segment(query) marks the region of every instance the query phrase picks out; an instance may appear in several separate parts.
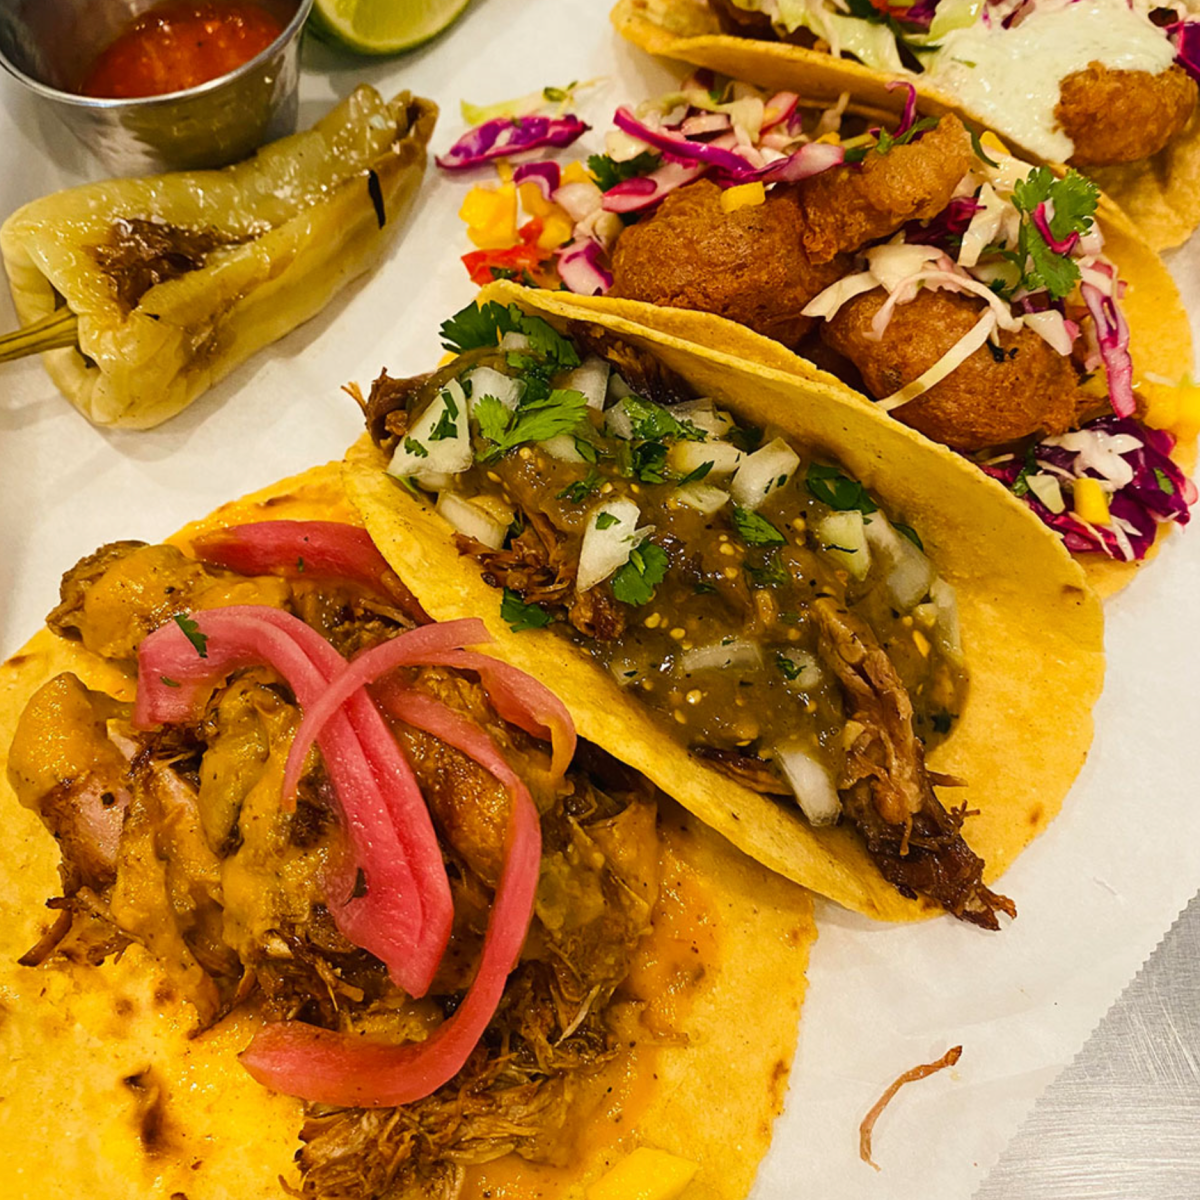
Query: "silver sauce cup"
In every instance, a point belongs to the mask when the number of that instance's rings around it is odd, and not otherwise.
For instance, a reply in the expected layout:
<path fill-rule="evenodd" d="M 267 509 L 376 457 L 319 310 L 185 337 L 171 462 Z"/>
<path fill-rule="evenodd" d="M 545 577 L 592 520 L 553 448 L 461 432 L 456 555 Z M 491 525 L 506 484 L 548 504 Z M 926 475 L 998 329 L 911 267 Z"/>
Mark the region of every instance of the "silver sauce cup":
<path fill-rule="evenodd" d="M 266 50 L 234 71 L 199 86 L 165 95 L 135 99 L 98 99 L 77 93 L 98 55 L 141 14 L 161 0 L 0 0 L 0 65 L 52 108 L 75 136 L 115 174 L 128 175 L 220 166 L 249 156 L 258 146 L 294 131 L 297 119 L 300 33 L 314 0 L 256 0 L 285 26 L 282 33 Z"/>

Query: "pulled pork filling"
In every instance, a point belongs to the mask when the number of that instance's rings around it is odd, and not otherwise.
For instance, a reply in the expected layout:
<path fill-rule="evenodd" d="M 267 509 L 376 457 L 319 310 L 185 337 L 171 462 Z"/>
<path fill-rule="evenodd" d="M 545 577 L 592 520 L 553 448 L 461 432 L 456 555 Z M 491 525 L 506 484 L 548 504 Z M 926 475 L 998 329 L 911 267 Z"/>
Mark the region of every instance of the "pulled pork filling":
<path fill-rule="evenodd" d="M 550 625 L 605 665 L 671 736 L 714 769 L 759 792 L 794 797 L 814 826 L 847 818 L 858 828 L 883 875 L 908 897 L 929 896 L 963 919 L 996 929 L 996 912 L 1014 908 L 982 885 L 982 864 L 959 832 L 964 814 L 945 811 L 935 794 L 922 756 L 952 729 L 967 691 L 953 591 L 923 553 L 918 531 L 884 513 L 859 482 L 774 433 L 740 427 L 731 414 L 705 398 L 684 399 L 687 387 L 647 356 L 618 343 L 579 348 L 540 319 L 493 304 L 463 312 L 443 326 L 443 336 L 461 355 L 434 375 L 401 381 L 382 374 L 363 403 L 371 435 L 393 457 L 388 470 L 411 488 L 438 493 L 437 509 L 455 529 L 459 551 L 479 562 L 485 582 L 504 591 L 499 613 L 516 631 Z"/>
<path fill-rule="evenodd" d="M 131 706 L 89 689 L 74 674 L 60 674 L 36 692 L 20 719 L 11 750 L 10 777 L 21 802 L 38 813 L 61 847 L 62 895 L 48 901 L 61 917 L 21 962 L 34 966 L 56 954 L 95 965 L 135 941 L 149 950 L 207 1029 L 239 1005 L 254 1005 L 268 1021 L 290 1020 L 406 1042 L 423 1040 L 457 1009 L 476 970 L 502 863 L 511 795 L 487 770 L 445 742 L 396 720 L 390 723 L 432 815 L 455 907 L 450 942 L 428 995 L 415 1001 L 390 981 L 383 963 L 342 936 L 331 915 L 323 871 L 345 844 L 336 798 L 319 756 L 310 753 L 292 812 L 280 807 L 283 764 L 301 717 L 290 689 L 267 667 L 245 667 L 217 687 L 195 721 L 149 733 L 133 728 Z M 433 666 L 402 668 L 404 685 L 446 705 L 487 733 L 528 788 L 541 817 L 542 857 L 533 922 L 498 1009 L 463 1070 L 431 1096 L 396 1109 L 308 1106 L 298 1158 L 305 1197 L 356 1200 L 386 1195 L 456 1196 L 467 1167 L 511 1152 L 537 1162 L 562 1162 L 575 1136 L 567 1116 L 580 1082 L 616 1053 L 614 1003 L 657 900 L 659 852 L 655 794 L 646 782 L 595 749 L 582 746 L 565 778 L 555 781 L 547 745 L 498 717 L 475 673 Z M 130 665 L 146 635 L 189 612 L 238 604 L 266 605 L 300 617 L 347 656 L 383 643 L 422 619 L 401 587 L 238 574 L 201 563 L 172 547 L 126 542 L 105 547 L 68 573 L 49 626 L 108 660 Z"/>

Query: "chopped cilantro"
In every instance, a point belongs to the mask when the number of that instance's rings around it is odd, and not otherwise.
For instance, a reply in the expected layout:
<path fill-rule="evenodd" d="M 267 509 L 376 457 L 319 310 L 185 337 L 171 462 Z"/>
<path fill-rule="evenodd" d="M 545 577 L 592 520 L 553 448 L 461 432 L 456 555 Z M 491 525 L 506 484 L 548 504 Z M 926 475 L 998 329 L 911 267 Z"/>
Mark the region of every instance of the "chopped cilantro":
<path fill-rule="evenodd" d="M 579 422 L 587 408 L 587 398 L 576 390 L 556 389 L 543 399 L 530 400 L 528 390 L 516 413 L 511 413 L 497 401 L 492 406 L 486 405 L 487 397 L 476 406 L 481 435 L 493 443 L 483 457 L 491 460 L 524 443 L 544 441 L 573 429 Z"/>
<path fill-rule="evenodd" d="M 164 675 L 165 676 L 160 676 L 160 682 L 167 687 L 177 689 L 182 686 L 179 682 Z"/>
<path fill-rule="evenodd" d="M 651 401 L 630 394 L 622 401 L 625 411 L 629 417 L 634 437 L 647 440 L 672 439 L 695 441 L 705 441 L 706 433 L 690 422 L 677 419 L 665 408 Z"/>
<path fill-rule="evenodd" d="M 185 615 L 175 615 L 174 620 L 198 654 L 199 658 L 207 658 L 207 648 L 208 636 L 201 632 L 196 622 L 192 619 Z"/>
<path fill-rule="evenodd" d="M 594 464 L 598 461 L 599 452 L 596 446 L 586 439 L 576 435 L 573 440 L 576 451 L 584 461 Z"/>
<path fill-rule="evenodd" d="M 778 618 L 781 623 L 787 625 L 798 625 L 800 622 L 800 615 L 797 611 L 788 611 L 780 612 Z"/>
<path fill-rule="evenodd" d="M 628 160 L 619 162 L 606 155 L 591 155 L 588 160 L 588 167 L 602 191 L 607 192 L 618 184 L 636 176 L 646 175 L 657 169 L 661 162 L 661 156 L 653 151 L 647 150 Z"/>
<path fill-rule="evenodd" d="M 302 556 L 297 558 L 296 568 L 298 572 L 302 574 L 305 572 L 306 568 L 305 561 Z"/>
<path fill-rule="evenodd" d="M 907 27 L 889 13 L 876 8 L 871 0 L 847 0 L 846 5 L 851 16 L 864 20 L 871 24 L 882 24 L 892 33 L 898 43 L 915 55 L 934 52 L 941 49 L 941 45 L 926 45 L 908 40 L 908 35 L 913 32 L 922 32 L 919 28 L 911 24 Z"/>
<path fill-rule="evenodd" d="M 913 140 L 917 135 L 934 127 L 938 124 L 938 119 L 930 117 L 926 117 L 915 121 L 911 127 L 899 136 L 894 136 L 887 130 L 883 128 L 879 129 L 877 142 L 872 149 L 877 154 L 884 156 L 895 146 L 904 145 Z"/>
<path fill-rule="evenodd" d="M 774 550 L 768 555 L 762 565 L 756 565 L 746 564 L 745 569 L 750 578 L 761 587 L 780 587 L 786 585 L 790 577 L 786 567 L 778 551 Z"/>
<path fill-rule="evenodd" d="M 569 500 L 575 504 L 580 504 L 596 490 L 602 481 L 602 476 L 595 469 L 590 469 L 583 479 L 570 484 L 557 494 L 556 498 Z"/>
<path fill-rule="evenodd" d="M 911 526 L 894 521 L 893 526 L 896 531 L 913 543 L 920 550 L 924 550 L 923 542 L 915 530 Z"/>
<path fill-rule="evenodd" d="M 753 427 L 738 427 L 731 430 L 727 436 L 727 440 L 745 453 L 751 453 L 760 445 L 762 438 L 762 431 Z"/>
<path fill-rule="evenodd" d="M 579 367 L 581 360 L 573 344 L 543 319 L 520 314 L 518 318 L 519 330 L 529 338 L 531 351 L 551 361 L 561 368 Z"/>
<path fill-rule="evenodd" d="M 549 624 L 553 618 L 545 609 L 536 604 L 523 602 L 518 594 L 505 587 L 500 611 L 502 619 L 509 623 L 510 629 L 515 632 L 541 628 Z"/>
<path fill-rule="evenodd" d="M 406 452 L 418 458 L 424 458 L 428 457 L 428 451 L 422 443 L 417 440 L 410 437 L 406 437 L 403 444 Z"/>
<path fill-rule="evenodd" d="M 609 512 L 603 511 L 598 514 L 595 523 L 595 527 L 599 530 L 605 530 L 617 524 L 619 519 Z"/>
<path fill-rule="evenodd" d="M 542 94 L 544 99 L 549 102 L 556 103 L 563 103 L 569 101 L 575 88 L 579 85 L 574 81 L 565 88 L 566 89 L 552 86 L 547 86 L 542 89 Z"/>
<path fill-rule="evenodd" d="M 864 514 L 875 512 L 878 506 L 872 501 L 861 483 L 848 477 L 835 467 L 811 462 L 806 473 L 806 487 L 813 496 L 838 511 L 858 510 Z"/>
<path fill-rule="evenodd" d="M 444 348 L 459 353 L 476 348 L 496 346 L 505 333 L 518 332 L 529 338 L 530 352 L 554 363 L 559 368 L 577 367 L 581 361 L 572 343 L 557 332 L 544 319 L 524 314 L 516 304 L 506 307 L 493 301 L 480 307 L 472 303 L 443 323 L 440 331 Z"/>
<path fill-rule="evenodd" d="M 448 438 L 455 438 L 459 435 L 455 418 L 456 412 L 452 415 L 450 407 L 454 402 L 446 395 L 447 406 L 439 418 L 434 428 L 429 435 L 429 441 L 439 441 Z"/>
<path fill-rule="evenodd" d="M 1024 497 L 1029 491 L 1028 476 L 1037 472 L 1039 468 L 1035 456 L 1036 447 L 1031 445 L 1026 452 L 1025 463 L 1009 488 L 1016 497 Z"/>
<path fill-rule="evenodd" d="M 645 542 L 631 552 L 629 561 L 612 576 L 612 591 L 618 601 L 638 606 L 646 604 L 651 598 L 655 587 L 664 579 L 669 563 L 666 552 L 653 542 Z"/>
<path fill-rule="evenodd" d="M 1168 495 L 1174 495 L 1176 491 L 1175 486 L 1169 477 L 1161 468 L 1155 467 L 1153 471 L 1160 490 Z"/>
<path fill-rule="evenodd" d="M 805 670 L 806 664 L 798 664 L 780 652 L 776 652 L 775 663 L 780 671 L 789 682 L 796 681 Z"/>
<path fill-rule="evenodd" d="M 653 484 L 660 484 L 666 481 L 666 462 L 667 448 L 663 443 L 655 441 L 647 441 L 633 448 L 630 452 L 630 472 L 643 482 Z"/>
<path fill-rule="evenodd" d="M 1091 229 L 1099 194 L 1095 184 L 1072 169 L 1061 179 L 1056 178 L 1048 167 L 1038 167 L 1014 186 L 1013 205 L 1023 214 L 1019 238 L 1019 257 L 1024 270 L 1023 285 L 1033 291 L 1044 286 L 1054 299 L 1066 298 L 1080 278 L 1079 266 L 1069 256 L 1053 251 L 1033 221 L 1032 216 L 1040 205 L 1049 201 L 1053 206 L 1053 214 L 1047 223 L 1054 239 L 1062 240 L 1073 234 L 1085 234 Z"/>
<path fill-rule="evenodd" d="M 786 543 L 786 538 L 779 530 L 759 514 L 735 504 L 732 509 L 732 520 L 739 535 L 748 545 L 781 545 Z"/>
<path fill-rule="evenodd" d="M 999 164 L 988 156 L 982 145 L 980 134 L 977 130 L 971 129 L 969 132 L 973 150 L 976 156 L 984 163 L 994 168 L 998 168 Z"/>
<path fill-rule="evenodd" d="M 711 461 L 706 461 L 682 477 L 679 481 L 679 486 L 684 486 L 690 483 L 704 479 L 709 473 L 715 464 Z"/>

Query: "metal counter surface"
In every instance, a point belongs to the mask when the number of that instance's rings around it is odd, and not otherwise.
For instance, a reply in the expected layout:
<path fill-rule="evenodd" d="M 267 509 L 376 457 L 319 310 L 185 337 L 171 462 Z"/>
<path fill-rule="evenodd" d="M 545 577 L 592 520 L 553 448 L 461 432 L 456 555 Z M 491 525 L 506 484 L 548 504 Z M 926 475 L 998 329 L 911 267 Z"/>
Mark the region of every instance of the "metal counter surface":
<path fill-rule="evenodd" d="M 1200 1196 L 1200 896 L 1192 902 L 1090 1038 L 1081 1054 L 1045 1092 L 976 1195 L 975 1200 L 1190 1200 Z"/>

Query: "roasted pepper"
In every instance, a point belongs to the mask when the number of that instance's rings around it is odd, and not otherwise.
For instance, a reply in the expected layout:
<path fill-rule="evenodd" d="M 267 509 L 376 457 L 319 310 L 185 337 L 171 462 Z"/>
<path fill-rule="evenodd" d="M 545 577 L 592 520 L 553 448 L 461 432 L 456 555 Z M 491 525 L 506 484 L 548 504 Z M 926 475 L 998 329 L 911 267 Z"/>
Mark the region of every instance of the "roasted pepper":
<path fill-rule="evenodd" d="M 0 245 L 18 315 L 25 327 L 16 337 L 18 352 L 44 351 L 46 369 L 65 396 L 94 423 L 147 429 L 173 416 L 248 357 L 318 313 L 341 287 L 371 267 L 380 258 L 421 178 L 437 113 L 434 103 L 403 93 L 388 103 L 372 88 L 363 85 L 311 129 L 266 146 L 252 158 L 228 168 L 84 185 L 37 200 L 21 208 L 0 227 Z"/>

